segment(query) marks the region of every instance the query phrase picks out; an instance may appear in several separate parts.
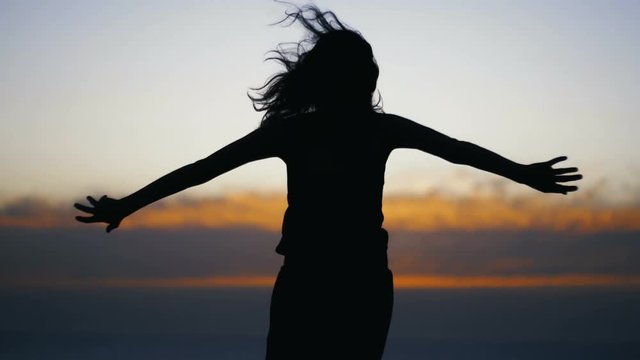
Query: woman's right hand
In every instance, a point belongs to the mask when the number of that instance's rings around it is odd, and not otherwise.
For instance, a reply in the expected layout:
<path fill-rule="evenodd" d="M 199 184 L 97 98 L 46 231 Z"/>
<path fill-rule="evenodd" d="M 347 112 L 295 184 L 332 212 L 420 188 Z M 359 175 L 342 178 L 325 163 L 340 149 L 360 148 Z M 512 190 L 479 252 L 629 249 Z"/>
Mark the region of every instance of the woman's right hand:
<path fill-rule="evenodd" d="M 99 200 L 95 200 L 92 196 L 86 196 L 91 206 L 87 206 L 79 203 L 74 204 L 75 208 L 91 215 L 92 216 L 76 216 L 76 220 L 80 222 L 87 223 L 103 222 L 108 224 L 105 231 L 109 232 L 117 228 L 126 215 L 120 200 L 112 199 L 105 195 L 103 195 Z"/>

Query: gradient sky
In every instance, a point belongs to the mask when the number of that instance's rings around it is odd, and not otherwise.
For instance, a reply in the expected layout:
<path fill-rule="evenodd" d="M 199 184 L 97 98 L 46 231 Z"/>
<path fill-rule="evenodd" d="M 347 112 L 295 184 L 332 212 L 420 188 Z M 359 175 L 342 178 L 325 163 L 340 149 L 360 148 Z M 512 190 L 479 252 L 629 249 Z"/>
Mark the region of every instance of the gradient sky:
<path fill-rule="evenodd" d="M 253 111 L 246 93 L 249 87 L 261 85 L 278 67 L 261 60 L 279 42 L 299 40 L 305 33 L 298 27 L 267 26 L 282 17 L 285 6 L 267 1 L 1 1 L 0 6 L 0 194 L 0 203 L 27 196 L 63 201 L 104 192 L 116 197 L 126 195 L 171 170 L 205 156 L 256 127 L 261 115 Z M 343 21 L 361 31 L 372 45 L 382 72 L 378 83 L 386 111 L 406 116 L 449 135 L 477 143 L 522 163 L 542 161 L 563 153 L 570 157 L 568 165 L 579 166 L 586 178 L 580 183 L 583 189 L 601 188 L 600 201 L 638 203 L 640 188 L 640 153 L 636 148 L 640 110 L 640 3 L 636 1 L 368 1 L 323 1 L 321 8 L 334 10 Z M 397 151 L 390 158 L 387 175 L 387 193 L 409 192 L 420 193 L 436 188 L 466 194 L 477 190 L 476 184 L 494 181 L 496 177 L 458 167 L 414 151 Z M 274 159 L 246 166 L 188 193 L 195 196 L 225 193 L 232 190 L 264 190 L 284 193 L 286 184 L 284 165 Z"/>
<path fill-rule="evenodd" d="M 184 358 L 191 351 L 216 352 L 238 360 L 237 351 L 254 350 L 253 359 L 262 357 L 268 319 L 269 291 L 283 259 L 275 252 L 286 202 L 285 166 L 275 158 L 244 166 L 207 184 L 155 204 L 128 217 L 117 230 L 106 235 L 103 225 L 77 223 L 72 203 L 89 194 L 123 196 L 181 166 L 200 159 L 257 127 L 261 115 L 253 110 L 245 92 L 261 84 L 279 68 L 262 60 L 278 42 L 298 41 L 305 35 L 299 27 L 268 26 L 281 19 L 287 6 L 266 0 L 188 1 L 22 1 L 1 0 L 0 9 L 0 319 L 5 347 L 0 344 L 0 358 L 48 358 L 88 351 L 77 358 L 142 358 L 137 351 L 98 334 L 131 335 L 131 343 L 166 357 Z M 638 352 L 640 337 L 640 154 L 637 150 L 640 113 L 640 1 L 533 0 L 505 1 L 332 0 L 318 3 L 358 30 L 371 43 L 381 71 L 378 84 L 386 112 L 402 115 L 459 139 L 475 142 L 521 163 L 544 161 L 563 154 L 585 175 L 578 192 L 569 195 L 543 194 L 498 177 L 409 150 L 395 151 L 388 162 L 383 210 L 390 237 L 388 256 L 397 291 L 388 354 L 392 359 L 452 356 L 480 340 L 536 358 L 617 358 L 629 358 L 628 349 Z M 234 339 L 240 334 L 260 337 L 249 346 Z M 175 334 L 176 339 L 148 341 L 149 334 Z M 213 334 L 194 350 L 193 334 Z M 434 355 L 444 339 L 454 340 L 442 354 Z M 392 339 L 414 339 L 405 348 Z M 570 350 L 575 344 L 582 346 L 583 357 Z M 183 336 L 188 347 L 175 352 Z M 472 345 L 468 358 L 479 357 Z"/>

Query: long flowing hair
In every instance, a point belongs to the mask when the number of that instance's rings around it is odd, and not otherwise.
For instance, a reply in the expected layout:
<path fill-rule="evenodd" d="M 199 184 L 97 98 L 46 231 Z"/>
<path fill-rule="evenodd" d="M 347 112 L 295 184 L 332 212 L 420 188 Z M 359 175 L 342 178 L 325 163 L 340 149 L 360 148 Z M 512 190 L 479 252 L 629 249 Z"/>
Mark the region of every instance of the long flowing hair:
<path fill-rule="evenodd" d="M 282 24 L 286 26 L 299 22 L 308 32 L 307 37 L 299 42 L 279 44 L 276 49 L 270 51 L 265 61 L 272 60 L 284 65 L 284 70 L 270 77 L 263 86 L 251 89 L 255 94 L 247 93 L 256 111 L 264 111 L 261 127 L 275 118 L 284 118 L 294 115 L 311 112 L 326 108 L 344 107 L 382 112 L 381 99 L 379 92 L 377 102 L 373 100 L 379 71 L 371 47 L 358 31 L 351 29 L 339 20 L 332 11 L 322 11 L 314 5 L 294 6 L 296 11 L 285 11 L 286 17 L 273 25 Z"/>

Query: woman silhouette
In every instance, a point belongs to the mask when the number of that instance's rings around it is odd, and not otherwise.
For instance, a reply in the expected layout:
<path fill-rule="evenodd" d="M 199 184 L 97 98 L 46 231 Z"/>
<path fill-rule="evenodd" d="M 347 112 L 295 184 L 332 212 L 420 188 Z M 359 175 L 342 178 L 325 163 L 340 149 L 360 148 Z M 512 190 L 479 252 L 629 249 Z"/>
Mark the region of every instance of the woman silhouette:
<path fill-rule="evenodd" d="M 500 175 L 543 192 L 565 194 L 578 189 L 561 183 L 581 179 L 576 168 L 551 168 L 567 157 L 558 157 L 549 161 L 527 165 L 518 164 L 479 146 L 452 138 L 400 116 L 382 113 L 372 100 L 379 72 L 371 47 L 359 33 L 342 24 L 332 12 L 323 12 L 314 6 L 303 6 L 283 19 L 301 23 L 311 35 L 292 50 L 276 49 L 272 58 L 284 65 L 285 71 L 272 77 L 252 99 L 256 110 L 265 112 L 260 126 L 254 131 L 205 158 L 171 172 L 136 192 L 119 200 L 103 196 L 98 200 L 87 196 L 90 205 L 75 204 L 76 208 L 91 215 L 75 217 L 85 223 L 104 222 L 108 233 L 118 227 L 124 218 L 151 203 L 190 187 L 204 183 L 239 166 L 257 160 L 278 156 L 287 165 L 288 207 L 284 215 L 281 240 L 275 251 L 285 258 L 273 289 L 266 359 L 381 359 L 390 322 L 393 302 L 393 279 L 387 264 L 387 232 L 383 229 L 382 198 L 386 160 L 393 149 L 404 148 L 418 149 L 456 164 L 464 164 Z"/>

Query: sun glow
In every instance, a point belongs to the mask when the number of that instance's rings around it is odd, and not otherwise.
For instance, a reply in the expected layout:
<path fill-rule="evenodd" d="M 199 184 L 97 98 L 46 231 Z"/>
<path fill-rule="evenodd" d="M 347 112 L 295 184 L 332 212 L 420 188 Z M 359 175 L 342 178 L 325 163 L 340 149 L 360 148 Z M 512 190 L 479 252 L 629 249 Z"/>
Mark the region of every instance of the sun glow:
<path fill-rule="evenodd" d="M 469 289 L 492 288 L 524 288 L 547 287 L 593 287 L 603 286 L 634 287 L 640 286 L 640 276 L 577 275 L 571 274 L 548 276 L 450 276 L 423 274 L 395 275 L 394 280 L 394 288 L 399 289 Z M 111 288 L 169 288 L 173 289 L 204 288 L 272 288 L 276 278 L 272 276 L 212 276 L 206 277 L 149 278 L 68 279 L 30 279 L 16 280 L 6 285 L 64 288 L 86 288 L 90 287 Z"/>
<path fill-rule="evenodd" d="M 597 206 L 586 203 L 572 203 L 552 201 L 542 197 L 514 198 L 510 199 L 494 195 L 482 195 L 462 197 L 451 197 L 436 193 L 422 196 L 388 196 L 384 200 L 385 227 L 395 230 L 426 231 L 453 230 L 539 230 L 593 232 L 615 230 L 640 230 L 640 206 Z M 213 228 L 251 227 L 271 231 L 280 231 L 283 214 L 287 204 L 285 194 L 260 194 L 247 192 L 230 194 L 217 198 L 166 201 L 141 210 L 127 218 L 121 225 L 122 229 L 148 228 L 159 229 L 170 229 L 190 227 Z M 76 214 L 72 209 L 53 206 L 41 201 L 30 199 L 7 204 L 0 211 L 0 227 L 50 228 L 80 225 L 72 219 Z"/>

